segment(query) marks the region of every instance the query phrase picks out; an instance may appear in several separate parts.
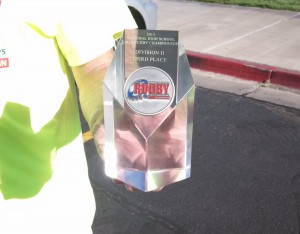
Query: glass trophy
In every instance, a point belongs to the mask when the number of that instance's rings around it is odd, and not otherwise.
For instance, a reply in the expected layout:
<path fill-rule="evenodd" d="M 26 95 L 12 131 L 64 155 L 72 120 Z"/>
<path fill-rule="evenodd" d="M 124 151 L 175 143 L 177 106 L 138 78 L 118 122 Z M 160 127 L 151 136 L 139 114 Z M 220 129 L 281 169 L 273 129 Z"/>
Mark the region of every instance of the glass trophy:
<path fill-rule="evenodd" d="M 170 184 L 190 177 L 191 171 L 191 161 L 194 101 L 195 86 L 185 51 L 177 31 L 151 30 L 144 30 L 134 29 L 132 30 L 124 30 L 123 34 L 119 41 L 111 64 L 104 79 L 104 110 L 105 144 L 103 155 L 105 164 L 105 172 L 107 176 L 116 179 L 145 192 L 154 190 Z"/>

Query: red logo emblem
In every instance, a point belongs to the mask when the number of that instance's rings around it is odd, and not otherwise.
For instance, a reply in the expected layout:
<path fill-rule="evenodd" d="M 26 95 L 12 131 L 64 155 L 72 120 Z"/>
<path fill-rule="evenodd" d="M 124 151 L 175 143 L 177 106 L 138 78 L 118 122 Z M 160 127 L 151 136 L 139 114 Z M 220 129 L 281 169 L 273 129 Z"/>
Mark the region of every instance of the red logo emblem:
<path fill-rule="evenodd" d="M 175 89 L 173 81 L 169 75 L 164 71 L 156 67 L 145 66 L 140 68 L 136 70 L 128 76 L 124 85 L 124 99 L 129 107 L 138 114 L 143 115 L 155 115 L 160 113 L 167 109 L 173 102 L 175 95 Z"/>
<path fill-rule="evenodd" d="M 9 59 L 7 58 L 0 58 L 0 68 L 5 68 L 9 67 Z"/>

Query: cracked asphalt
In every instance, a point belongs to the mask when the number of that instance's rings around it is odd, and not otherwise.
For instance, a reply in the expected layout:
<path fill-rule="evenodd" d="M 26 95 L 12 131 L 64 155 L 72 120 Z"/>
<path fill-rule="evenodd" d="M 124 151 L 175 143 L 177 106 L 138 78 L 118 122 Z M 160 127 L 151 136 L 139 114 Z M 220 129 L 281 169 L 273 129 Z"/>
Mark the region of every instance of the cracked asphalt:
<path fill-rule="evenodd" d="M 161 192 L 127 192 L 123 186 L 114 184 L 103 173 L 103 165 L 97 154 L 92 140 L 85 143 L 85 147 L 91 183 L 94 189 L 97 208 L 94 221 L 92 227 L 95 234 L 229 234 L 299 234 L 300 212 L 300 110 L 269 103 L 234 94 L 197 87 L 196 88 L 192 164 L 192 178 L 165 187 Z M 83 131 L 89 130 L 83 120 Z"/>

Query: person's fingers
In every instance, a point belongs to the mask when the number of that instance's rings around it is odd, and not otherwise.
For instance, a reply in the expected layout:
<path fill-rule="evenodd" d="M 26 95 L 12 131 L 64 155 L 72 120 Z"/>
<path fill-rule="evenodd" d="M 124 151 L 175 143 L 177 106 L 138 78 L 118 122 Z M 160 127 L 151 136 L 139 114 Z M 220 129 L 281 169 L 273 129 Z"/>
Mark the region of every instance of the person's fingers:
<path fill-rule="evenodd" d="M 121 181 L 117 179 L 112 179 L 112 182 L 115 184 L 120 185 L 124 184 L 126 190 L 130 192 L 138 191 L 136 190 L 138 189 L 134 187 L 124 183 L 124 182 Z M 165 187 L 163 186 L 161 187 L 156 189 L 151 192 L 159 192 Z"/>
<path fill-rule="evenodd" d="M 125 187 L 127 191 L 133 192 L 137 190 L 137 189 L 127 184 L 125 184 Z"/>
<path fill-rule="evenodd" d="M 133 192 L 137 190 L 136 188 L 124 183 L 124 182 L 121 181 L 117 179 L 112 179 L 113 183 L 119 185 L 125 184 L 124 185 L 127 191 Z"/>
<path fill-rule="evenodd" d="M 105 144 L 105 134 L 104 125 L 105 124 L 101 123 L 94 126 L 93 135 L 97 151 L 101 159 L 104 160 L 103 155 L 104 148 Z"/>
<path fill-rule="evenodd" d="M 123 182 L 117 179 L 112 179 L 113 183 L 118 184 L 125 184 Z"/>
<path fill-rule="evenodd" d="M 104 161 L 103 151 L 104 149 L 104 145 L 102 144 L 97 144 L 97 142 L 95 142 L 96 149 L 98 153 L 98 154 L 102 161 L 103 160 Z"/>

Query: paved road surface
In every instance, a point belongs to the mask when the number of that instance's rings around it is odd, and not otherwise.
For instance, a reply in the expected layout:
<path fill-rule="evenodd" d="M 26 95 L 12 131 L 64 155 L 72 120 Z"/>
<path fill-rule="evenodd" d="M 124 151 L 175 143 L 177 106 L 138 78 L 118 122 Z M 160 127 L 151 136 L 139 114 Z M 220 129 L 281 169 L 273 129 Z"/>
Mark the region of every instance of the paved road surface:
<path fill-rule="evenodd" d="M 97 212 L 93 226 L 94 234 L 172 234 L 299 234 L 300 209 L 300 110 L 278 106 L 237 95 L 197 88 L 196 92 L 195 109 L 194 141 L 192 163 L 192 178 L 167 187 L 159 193 L 128 192 L 121 186 L 114 184 L 102 174 L 102 163 L 96 155 L 92 140 L 85 144 L 90 172 L 91 181 L 94 188 L 97 205 Z"/>

